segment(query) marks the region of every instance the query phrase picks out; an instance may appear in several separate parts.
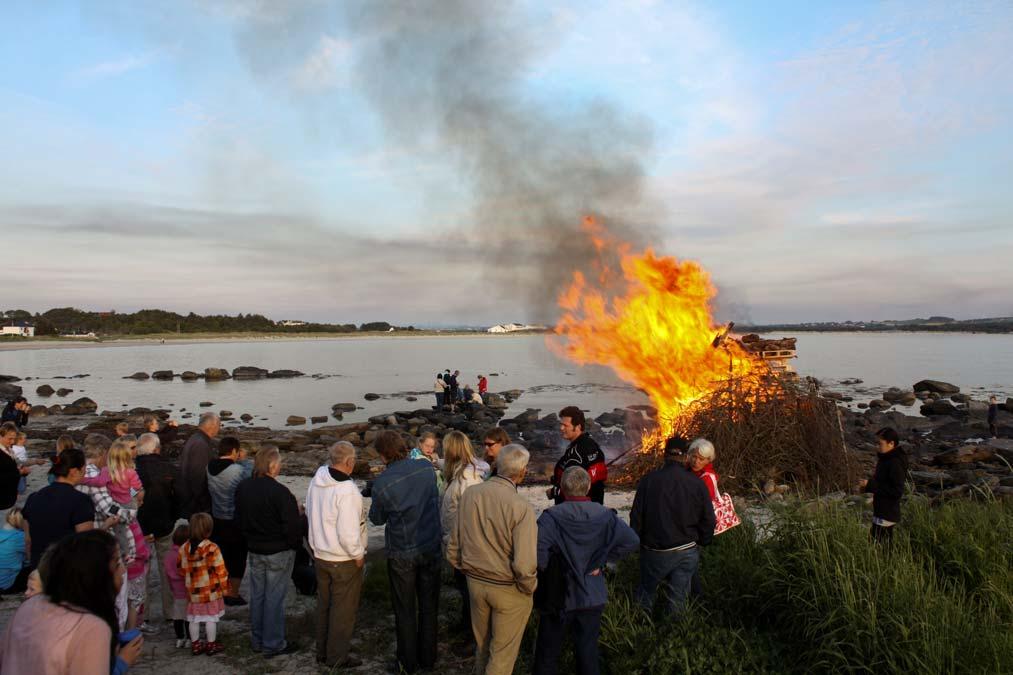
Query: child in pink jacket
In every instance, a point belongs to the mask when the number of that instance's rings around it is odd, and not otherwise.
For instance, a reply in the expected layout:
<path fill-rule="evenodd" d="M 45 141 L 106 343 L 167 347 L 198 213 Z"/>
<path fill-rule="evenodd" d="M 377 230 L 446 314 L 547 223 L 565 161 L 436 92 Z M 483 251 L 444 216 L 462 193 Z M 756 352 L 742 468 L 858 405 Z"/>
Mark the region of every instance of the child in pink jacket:
<path fill-rule="evenodd" d="M 187 641 L 185 632 L 187 605 L 190 598 L 183 578 L 178 568 L 179 547 L 188 540 L 190 535 L 189 526 L 181 523 L 174 531 L 172 537 L 172 546 L 160 563 L 164 566 L 165 573 L 173 596 L 173 605 L 171 617 L 176 638 L 176 648 L 185 648 Z"/>

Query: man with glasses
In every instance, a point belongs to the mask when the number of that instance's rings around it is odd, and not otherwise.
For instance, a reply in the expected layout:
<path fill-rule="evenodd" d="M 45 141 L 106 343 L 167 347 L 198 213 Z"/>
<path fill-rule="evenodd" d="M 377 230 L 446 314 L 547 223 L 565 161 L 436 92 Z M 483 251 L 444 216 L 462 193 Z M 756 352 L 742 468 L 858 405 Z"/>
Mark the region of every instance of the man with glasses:
<path fill-rule="evenodd" d="M 500 451 L 504 446 L 509 444 L 510 440 L 506 431 L 502 428 L 497 426 L 490 429 L 485 434 L 483 443 L 485 450 L 485 459 L 490 467 L 490 474 L 485 478 L 490 478 L 497 475 L 497 470 L 496 461 Z"/>

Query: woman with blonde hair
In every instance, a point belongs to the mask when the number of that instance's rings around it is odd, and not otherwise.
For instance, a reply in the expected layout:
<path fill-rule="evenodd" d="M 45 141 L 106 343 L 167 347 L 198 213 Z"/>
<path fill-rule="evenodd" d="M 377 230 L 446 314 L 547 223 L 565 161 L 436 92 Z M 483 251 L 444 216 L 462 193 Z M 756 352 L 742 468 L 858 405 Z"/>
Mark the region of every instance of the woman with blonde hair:
<path fill-rule="evenodd" d="M 450 533 L 456 525 L 459 502 L 465 490 L 473 485 L 481 484 L 490 467 L 486 462 L 476 459 L 471 442 L 465 434 L 459 431 L 452 431 L 443 438 L 444 458 L 443 475 L 447 486 L 442 499 L 441 508 L 441 520 L 444 554 L 450 539 Z M 462 614 L 459 630 L 465 637 L 471 633 L 470 599 L 468 592 L 466 576 L 459 570 L 455 569 L 454 574 L 455 585 L 462 596 Z"/>

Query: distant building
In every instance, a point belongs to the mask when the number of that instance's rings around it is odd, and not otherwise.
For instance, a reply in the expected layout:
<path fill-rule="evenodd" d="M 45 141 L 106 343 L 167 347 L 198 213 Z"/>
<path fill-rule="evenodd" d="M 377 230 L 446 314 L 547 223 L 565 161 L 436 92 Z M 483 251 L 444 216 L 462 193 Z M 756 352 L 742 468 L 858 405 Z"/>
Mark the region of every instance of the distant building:
<path fill-rule="evenodd" d="M 546 326 L 536 325 L 532 325 L 511 323 L 492 326 L 486 330 L 489 333 L 508 333 L 524 331 L 538 331 L 545 330 Z"/>
<path fill-rule="evenodd" d="M 308 323 L 304 321 L 295 320 L 285 320 L 278 322 L 278 325 L 286 327 L 291 327 L 304 326 Z"/>
<path fill-rule="evenodd" d="M 5 335 L 15 335 L 23 337 L 35 337 L 35 328 L 34 326 L 22 321 L 14 321 L 3 326 L 0 334 Z"/>

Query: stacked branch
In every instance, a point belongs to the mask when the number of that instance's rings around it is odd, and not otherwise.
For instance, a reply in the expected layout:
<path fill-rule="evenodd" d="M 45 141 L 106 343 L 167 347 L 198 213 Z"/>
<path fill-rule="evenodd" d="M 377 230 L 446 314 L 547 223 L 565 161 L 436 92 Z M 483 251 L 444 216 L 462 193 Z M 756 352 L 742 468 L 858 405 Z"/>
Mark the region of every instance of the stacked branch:
<path fill-rule="evenodd" d="M 717 451 L 715 467 L 721 478 L 721 489 L 739 493 L 760 488 L 767 481 L 790 484 L 799 491 L 820 493 L 849 487 L 857 477 L 856 467 L 847 452 L 837 408 L 833 401 L 822 399 L 814 388 L 765 375 L 729 380 L 719 389 L 687 406 L 672 424 L 677 433 L 689 439 L 703 437 L 713 441 Z M 640 448 L 619 470 L 619 482 L 635 483 L 641 475 L 662 464 L 663 442 L 654 446 Z"/>

